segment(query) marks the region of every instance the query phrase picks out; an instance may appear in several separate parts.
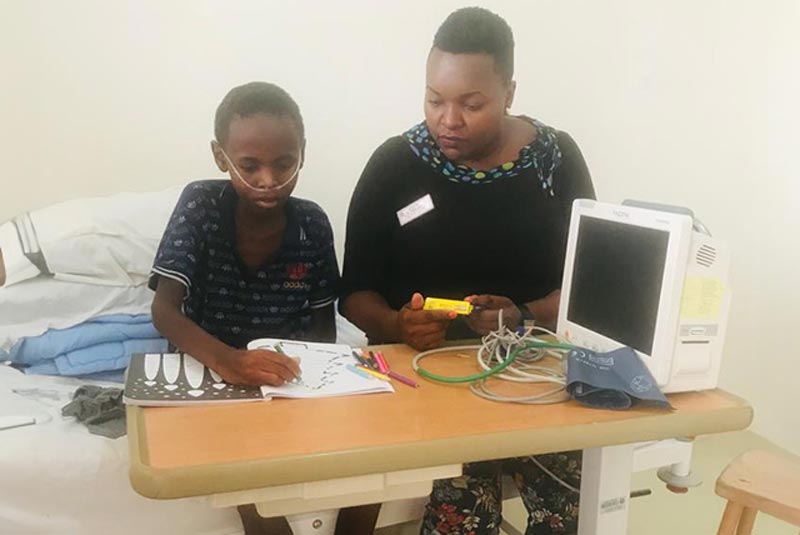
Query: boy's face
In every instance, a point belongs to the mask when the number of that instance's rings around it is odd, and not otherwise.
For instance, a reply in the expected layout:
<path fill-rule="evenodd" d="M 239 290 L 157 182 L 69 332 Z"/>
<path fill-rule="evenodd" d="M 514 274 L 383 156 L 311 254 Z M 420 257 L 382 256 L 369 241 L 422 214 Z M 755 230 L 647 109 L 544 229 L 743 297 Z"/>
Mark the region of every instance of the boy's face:
<path fill-rule="evenodd" d="M 222 147 L 229 159 L 230 163 L 215 144 L 211 144 L 215 160 L 220 170 L 229 174 L 234 188 L 241 200 L 260 210 L 271 210 L 283 205 L 291 194 L 296 184 L 296 173 L 302 164 L 304 145 L 295 122 L 290 117 L 258 113 L 247 116 L 236 116 L 230 123 L 226 142 Z M 235 175 L 237 169 L 242 180 Z M 231 169 L 231 163 L 235 166 L 236 170 Z"/>

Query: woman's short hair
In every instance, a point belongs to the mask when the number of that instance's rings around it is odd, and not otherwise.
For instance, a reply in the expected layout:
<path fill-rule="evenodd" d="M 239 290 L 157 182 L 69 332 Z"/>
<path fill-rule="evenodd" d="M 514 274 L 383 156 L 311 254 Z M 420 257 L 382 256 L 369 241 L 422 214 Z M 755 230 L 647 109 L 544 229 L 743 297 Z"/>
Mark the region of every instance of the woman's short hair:
<path fill-rule="evenodd" d="M 443 51 L 456 54 L 467 53 L 486 53 L 493 57 L 498 71 L 505 79 L 510 81 L 513 77 L 514 65 L 514 43 L 512 30 L 505 20 L 498 15 L 486 9 L 478 7 L 465 7 L 457 10 L 450 14 L 439 28 L 435 35 L 433 46 Z"/>
<path fill-rule="evenodd" d="M 214 127 L 215 137 L 219 143 L 224 144 L 227 139 L 230 124 L 236 116 L 245 117 L 260 113 L 271 115 L 288 117 L 296 123 L 301 140 L 304 139 L 304 123 L 298 105 L 286 91 L 274 84 L 265 82 L 252 82 L 230 89 L 216 110 Z"/>

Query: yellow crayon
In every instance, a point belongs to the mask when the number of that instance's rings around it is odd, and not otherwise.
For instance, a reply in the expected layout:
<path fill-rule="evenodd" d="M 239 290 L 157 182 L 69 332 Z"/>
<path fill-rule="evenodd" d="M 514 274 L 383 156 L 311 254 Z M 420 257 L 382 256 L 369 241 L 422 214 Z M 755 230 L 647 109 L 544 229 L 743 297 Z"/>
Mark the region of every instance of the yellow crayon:
<path fill-rule="evenodd" d="M 361 365 L 356 365 L 356 368 L 377 378 L 386 381 L 390 381 L 390 377 L 387 375 L 368 368 Z"/>

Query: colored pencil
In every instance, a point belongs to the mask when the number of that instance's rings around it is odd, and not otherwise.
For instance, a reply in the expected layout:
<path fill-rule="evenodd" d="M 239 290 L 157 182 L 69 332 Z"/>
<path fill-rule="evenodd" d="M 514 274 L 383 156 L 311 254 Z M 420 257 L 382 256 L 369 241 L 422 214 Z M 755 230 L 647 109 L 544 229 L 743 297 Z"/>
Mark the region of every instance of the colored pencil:
<path fill-rule="evenodd" d="M 373 369 L 378 370 L 379 366 L 377 358 L 374 352 L 370 351 L 368 352 L 370 364 Z"/>
<path fill-rule="evenodd" d="M 361 366 L 356 366 L 356 368 L 377 378 L 386 381 L 390 381 L 390 377 L 387 375 L 381 373 L 372 369 Z"/>
<path fill-rule="evenodd" d="M 369 367 L 369 364 L 367 360 L 362 356 L 357 353 L 359 352 L 353 351 L 352 353 L 355 359 L 362 365 Z"/>
<path fill-rule="evenodd" d="M 372 377 L 365 371 L 351 364 L 347 364 L 346 367 L 348 370 L 361 376 L 368 379 L 372 379 Z"/>
<path fill-rule="evenodd" d="M 364 349 L 361 350 L 362 362 L 365 367 L 366 367 L 374 369 L 376 367 L 375 366 L 372 359 L 371 359 L 368 351 Z"/>
<path fill-rule="evenodd" d="M 384 374 L 388 373 L 389 369 L 388 365 L 382 353 L 380 352 L 375 352 L 374 354 L 376 359 L 379 371 Z"/>
<path fill-rule="evenodd" d="M 293 384 L 300 384 L 302 381 L 302 369 L 299 374 L 293 379 L 289 382 Z M 275 351 L 276 352 L 282 355 L 286 355 L 287 356 L 280 343 L 276 343 L 274 347 Z M 297 357 L 289 357 L 299 364 L 301 358 Z"/>
<path fill-rule="evenodd" d="M 389 377 L 409 386 L 414 388 L 418 388 L 419 384 L 412 380 L 393 371 L 389 371 L 388 374 Z"/>

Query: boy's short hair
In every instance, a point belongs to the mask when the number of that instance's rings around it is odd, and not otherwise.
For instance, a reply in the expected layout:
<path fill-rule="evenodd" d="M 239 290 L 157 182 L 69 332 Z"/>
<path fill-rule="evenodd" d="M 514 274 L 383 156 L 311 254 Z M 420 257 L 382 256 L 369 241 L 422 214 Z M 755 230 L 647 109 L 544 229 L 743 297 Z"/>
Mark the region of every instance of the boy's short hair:
<path fill-rule="evenodd" d="M 301 140 L 305 140 L 303 120 L 298 105 L 286 91 L 274 84 L 265 82 L 252 82 L 230 89 L 216 110 L 214 130 L 216 141 L 223 145 L 227 140 L 230 124 L 236 116 L 246 117 L 255 114 L 261 113 L 271 115 L 288 117 L 296 123 Z"/>
<path fill-rule="evenodd" d="M 465 7 L 457 10 L 450 14 L 437 30 L 434 39 L 433 46 L 443 51 L 455 54 L 470 53 L 486 53 L 493 57 L 498 71 L 508 82 L 513 78 L 514 64 L 514 43 L 512 30 L 505 20 L 498 15 L 486 9 L 478 7 Z"/>

